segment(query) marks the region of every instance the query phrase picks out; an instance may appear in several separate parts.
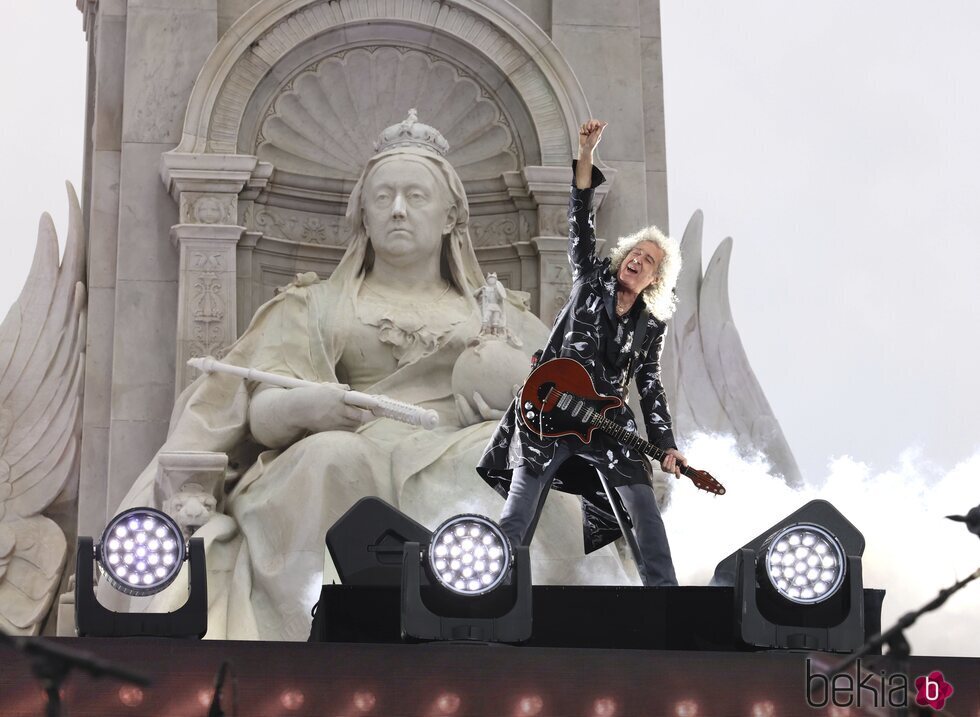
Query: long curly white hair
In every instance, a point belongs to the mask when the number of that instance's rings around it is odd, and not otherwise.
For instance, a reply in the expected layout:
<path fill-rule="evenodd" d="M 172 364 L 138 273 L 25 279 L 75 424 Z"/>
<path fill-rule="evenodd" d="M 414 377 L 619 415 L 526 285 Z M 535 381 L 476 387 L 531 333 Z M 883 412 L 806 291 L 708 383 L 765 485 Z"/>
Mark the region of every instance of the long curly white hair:
<path fill-rule="evenodd" d="M 658 227 L 652 225 L 620 239 L 610 253 L 610 269 L 614 276 L 618 275 L 622 262 L 632 249 L 645 240 L 658 245 L 664 253 L 664 258 L 660 265 L 656 278 L 642 294 L 645 303 L 651 314 L 661 321 L 665 321 L 672 316 L 676 308 L 677 298 L 673 291 L 680 272 L 682 263 L 679 242 L 663 233 Z"/>

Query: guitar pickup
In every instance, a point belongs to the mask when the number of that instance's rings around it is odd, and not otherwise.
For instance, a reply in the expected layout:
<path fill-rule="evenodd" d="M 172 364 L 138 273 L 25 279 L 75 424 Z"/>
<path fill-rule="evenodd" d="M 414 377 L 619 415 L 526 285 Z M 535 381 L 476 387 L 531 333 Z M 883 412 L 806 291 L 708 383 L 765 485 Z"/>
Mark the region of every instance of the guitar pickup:
<path fill-rule="evenodd" d="M 581 401 L 576 401 L 571 411 L 571 415 L 574 417 L 578 416 L 585 404 Z"/>
<path fill-rule="evenodd" d="M 571 395 L 566 393 L 562 395 L 556 406 L 562 410 L 567 410 L 572 399 Z"/>

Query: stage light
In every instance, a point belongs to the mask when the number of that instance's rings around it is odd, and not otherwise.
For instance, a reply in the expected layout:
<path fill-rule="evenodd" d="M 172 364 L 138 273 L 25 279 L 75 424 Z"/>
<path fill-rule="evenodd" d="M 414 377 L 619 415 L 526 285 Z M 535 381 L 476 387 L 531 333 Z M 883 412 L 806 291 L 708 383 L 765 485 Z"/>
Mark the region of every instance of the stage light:
<path fill-rule="evenodd" d="M 166 588 L 176 577 L 186 557 L 186 548 L 179 527 L 170 517 L 159 511 L 147 508 L 137 508 L 117 515 L 105 528 L 97 548 L 97 558 L 101 573 L 114 588 L 123 593 L 135 596 L 153 595 Z"/>
<path fill-rule="evenodd" d="M 858 529 L 829 503 L 814 499 L 718 563 L 711 585 L 734 587 L 735 611 L 742 642 L 753 647 L 818 650 L 848 652 L 860 647 L 866 638 L 864 627 L 864 595 L 861 564 L 865 541 Z"/>
<path fill-rule="evenodd" d="M 751 712 L 752 717 L 775 717 L 775 705 L 770 701 L 761 701 L 753 704 Z"/>
<path fill-rule="evenodd" d="M 699 711 L 699 706 L 696 701 L 688 699 L 689 700 L 683 700 L 676 703 L 674 713 L 676 717 L 698 717 Z"/>
<path fill-rule="evenodd" d="M 810 524 L 799 524 L 785 528 L 770 539 L 766 556 L 767 574 L 772 585 L 786 599 L 802 604 L 811 604 L 821 602 L 833 596 L 842 585 L 846 566 L 844 551 L 837 539 L 821 527 Z"/>
<path fill-rule="evenodd" d="M 478 515 L 462 514 L 451 518 L 439 526 L 433 534 L 429 544 L 428 561 L 433 577 L 445 588 L 459 595 L 480 595 L 488 593 L 502 584 L 511 569 L 512 557 L 509 541 L 498 526 L 488 519 Z"/>
<path fill-rule="evenodd" d="M 459 709 L 461 702 L 460 698 L 457 694 L 450 692 L 439 695 L 435 702 L 435 710 L 437 715 L 444 716 L 454 715 Z"/>
<path fill-rule="evenodd" d="M 405 640 L 461 640 L 516 643 L 526 641 L 531 635 L 531 581 L 529 552 L 525 545 L 512 550 L 500 527 L 485 517 L 472 515 L 455 516 L 441 524 L 434 533 L 377 497 L 359 499 L 326 533 L 327 548 L 344 585 L 361 587 L 401 585 L 401 635 Z M 333 586 L 324 584 L 311 631 L 312 636 L 323 635 L 329 610 L 323 607 Z"/>
<path fill-rule="evenodd" d="M 197 702 L 203 707 L 207 708 L 211 703 L 215 692 L 212 687 L 199 689 L 197 692 Z"/>
<path fill-rule="evenodd" d="M 175 521 L 166 514 L 152 508 L 138 507 L 120 513 L 108 523 L 97 546 L 89 536 L 79 536 L 76 560 L 75 608 L 76 630 L 79 636 L 111 637 L 120 636 L 203 637 L 207 630 L 207 582 L 203 539 L 196 538 L 186 543 Z M 184 605 L 170 613 L 119 613 L 106 609 L 95 597 L 93 561 L 98 563 L 99 570 L 106 582 L 116 590 L 128 595 L 140 597 L 154 595 L 173 583 L 185 562 L 189 562 L 188 598 Z"/>
<path fill-rule="evenodd" d="M 118 697 L 121 703 L 128 707 L 137 707 L 141 705 L 144 699 L 144 695 L 143 690 L 138 687 L 127 685 L 120 688 L 118 692 Z"/>
<path fill-rule="evenodd" d="M 290 711 L 295 711 L 300 709 L 303 705 L 305 701 L 305 697 L 302 691 L 293 689 L 283 691 L 280 695 L 280 704 L 286 709 Z"/>
<path fill-rule="evenodd" d="M 401 625 L 403 638 L 426 640 L 463 640 L 487 642 L 524 642 L 530 637 L 532 622 L 530 560 L 527 546 L 519 546 L 514 552 L 499 526 L 483 516 L 464 514 L 448 519 L 437 528 L 425 548 L 418 543 L 406 543 L 403 556 Z M 434 586 L 423 599 L 423 573 L 427 573 L 429 580 Z"/>
<path fill-rule="evenodd" d="M 376 698 L 373 692 L 367 691 L 360 691 L 355 693 L 352 700 L 354 709 L 361 713 L 366 713 L 373 709 L 376 703 Z"/>
<path fill-rule="evenodd" d="M 592 717 L 615 717 L 617 710 L 617 705 L 615 700 L 609 697 L 604 697 L 596 700 L 593 704 Z"/>
<path fill-rule="evenodd" d="M 520 699 L 517 705 L 516 717 L 535 717 L 540 714 L 543 707 L 543 701 L 541 697 L 537 695 L 530 695 Z"/>

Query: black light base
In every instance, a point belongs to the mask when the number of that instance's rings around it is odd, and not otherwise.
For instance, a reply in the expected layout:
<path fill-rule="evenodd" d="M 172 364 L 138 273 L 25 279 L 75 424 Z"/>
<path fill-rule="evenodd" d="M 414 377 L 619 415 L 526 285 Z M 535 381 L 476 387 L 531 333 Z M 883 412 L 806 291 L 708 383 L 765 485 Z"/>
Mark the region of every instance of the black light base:
<path fill-rule="evenodd" d="M 419 543 L 407 542 L 404 546 L 401 591 L 401 635 L 403 640 L 436 641 L 465 641 L 507 643 L 523 643 L 532 636 L 532 590 L 529 551 L 525 545 L 515 548 L 511 588 L 513 596 L 513 603 L 509 610 L 498 616 L 493 617 L 449 616 L 437 614 L 426 605 L 422 597 L 422 578 L 424 551 Z M 459 601 L 473 600 L 473 597 L 456 596 Z"/>
<path fill-rule="evenodd" d="M 192 538 L 189 542 L 189 585 L 187 602 L 175 611 L 166 613 L 120 613 L 107 609 L 96 598 L 94 584 L 94 540 L 88 536 L 79 536 L 76 561 L 75 616 L 77 634 L 81 637 L 126 637 L 151 636 L 202 639 L 207 631 L 208 606 L 207 581 L 204 542 L 202 538 Z"/>

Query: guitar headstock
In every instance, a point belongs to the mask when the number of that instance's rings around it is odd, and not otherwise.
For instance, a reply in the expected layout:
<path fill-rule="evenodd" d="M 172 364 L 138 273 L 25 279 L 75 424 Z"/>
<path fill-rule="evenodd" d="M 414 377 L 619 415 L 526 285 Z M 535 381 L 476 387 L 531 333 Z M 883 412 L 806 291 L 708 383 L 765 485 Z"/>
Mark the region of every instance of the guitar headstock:
<path fill-rule="evenodd" d="M 699 489 L 717 495 L 724 495 L 726 491 L 725 487 L 706 471 L 695 469 L 688 466 L 681 470 L 694 484 Z"/>

